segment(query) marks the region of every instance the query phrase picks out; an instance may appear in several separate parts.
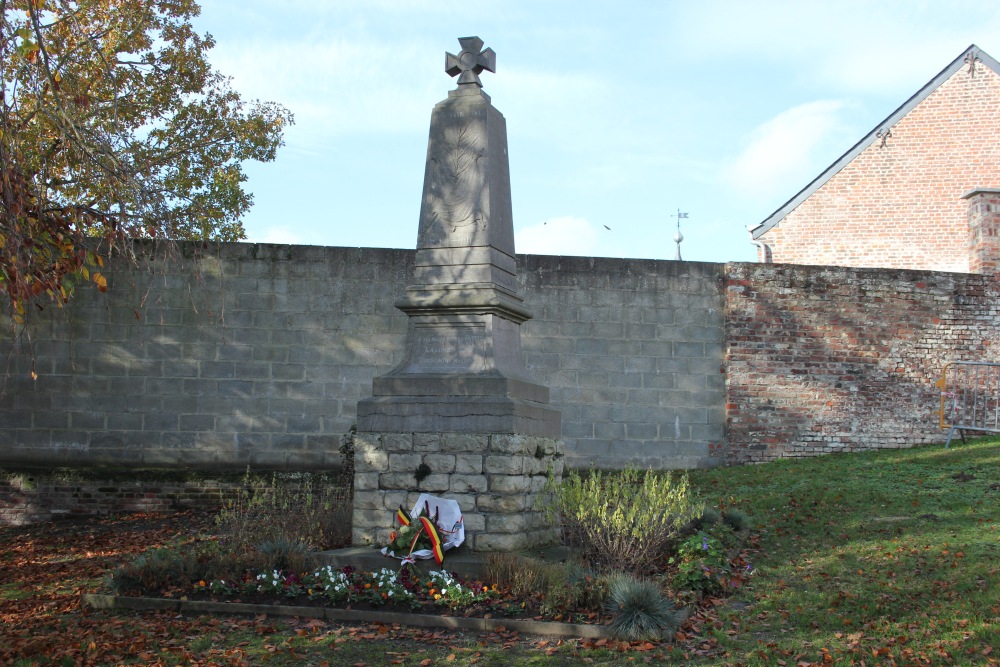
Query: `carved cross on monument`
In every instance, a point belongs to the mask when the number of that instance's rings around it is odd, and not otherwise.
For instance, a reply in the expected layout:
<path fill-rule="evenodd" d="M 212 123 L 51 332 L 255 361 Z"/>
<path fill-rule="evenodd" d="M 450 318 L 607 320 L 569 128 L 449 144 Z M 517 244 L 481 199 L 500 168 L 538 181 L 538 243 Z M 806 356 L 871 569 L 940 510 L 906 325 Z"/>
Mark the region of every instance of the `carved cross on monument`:
<path fill-rule="evenodd" d="M 446 52 L 446 66 L 445 71 L 451 76 L 459 75 L 458 85 L 474 84 L 481 88 L 482 84 L 478 75 L 485 70 L 495 73 L 496 53 L 490 48 L 482 50 L 484 41 L 477 37 L 466 37 L 458 39 L 463 49 L 458 56 Z"/>

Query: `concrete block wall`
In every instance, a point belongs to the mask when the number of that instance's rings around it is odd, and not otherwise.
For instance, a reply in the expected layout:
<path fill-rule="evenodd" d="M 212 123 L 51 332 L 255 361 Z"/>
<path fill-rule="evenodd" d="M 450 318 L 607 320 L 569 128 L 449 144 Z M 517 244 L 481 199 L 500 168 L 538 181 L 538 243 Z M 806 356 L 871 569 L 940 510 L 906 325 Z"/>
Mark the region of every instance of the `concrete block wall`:
<path fill-rule="evenodd" d="M 519 277 L 528 306 L 535 316 L 522 326 L 526 365 L 539 381 L 550 386 L 553 405 L 561 411 L 567 461 L 570 467 L 622 468 L 625 464 L 657 468 L 699 467 L 719 462 L 724 438 L 723 284 L 724 264 L 575 257 L 526 256 Z"/>
<path fill-rule="evenodd" d="M 734 463 L 767 461 L 777 458 L 882 448 L 898 448 L 945 441 L 939 425 L 940 390 L 934 384 L 947 363 L 955 361 L 997 361 L 996 342 L 1000 337 L 1000 287 L 991 276 L 920 271 L 780 265 L 730 264 L 726 282 L 728 461 Z"/>
<path fill-rule="evenodd" d="M 68 307 L 35 314 L 30 348 L 23 338 L 11 357 L 7 340 L 0 344 L 0 358 L 9 358 L 9 371 L 0 400 L 0 462 L 11 464 L 125 464 L 146 466 L 324 468 L 339 465 L 342 442 L 352 424 L 357 399 L 369 392 L 374 373 L 392 365 L 404 342 L 406 318 L 391 307 L 408 272 L 411 252 L 244 244 L 187 244 L 173 248 L 142 246 L 138 265 L 109 271 L 110 288 L 105 295 L 82 286 Z M 28 377 L 33 354 L 38 380 Z"/>
<path fill-rule="evenodd" d="M 108 271 L 111 288 L 105 295 L 82 286 L 68 307 L 34 314 L 30 352 L 24 339 L 13 351 L 8 341 L 0 342 L 0 357 L 10 360 L 0 402 L 0 464 L 84 465 L 119 464 L 166 467 L 307 469 L 337 467 L 345 436 L 354 424 L 358 399 L 370 395 L 372 377 L 390 369 L 402 359 L 407 318 L 392 306 L 404 290 L 412 270 L 413 251 L 264 245 L 182 243 L 172 251 L 147 244 L 137 266 Z M 717 463 L 724 425 L 722 265 L 652 261 L 520 256 L 519 278 L 527 306 L 536 313 L 522 328 L 525 357 L 537 380 L 550 386 L 553 406 L 563 412 L 567 462 L 577 466 L 692 467 Z M 39 379 L 30 380 L 31 350 Z"/>

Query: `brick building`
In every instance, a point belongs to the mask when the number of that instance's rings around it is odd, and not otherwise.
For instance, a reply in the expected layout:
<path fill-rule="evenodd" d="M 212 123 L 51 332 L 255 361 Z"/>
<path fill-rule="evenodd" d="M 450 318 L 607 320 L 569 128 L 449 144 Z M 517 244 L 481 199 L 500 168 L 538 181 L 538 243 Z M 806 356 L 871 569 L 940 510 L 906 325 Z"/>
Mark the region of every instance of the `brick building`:
<path fill-rule="evenodd" d="M 998 258 L 995 251 L 1000 201 L 1000 64 L 973 44 L 928 83 L 784 205 L 749 231 L 761 262 L 918 269 L 976 273 L 991 272 Z"/>

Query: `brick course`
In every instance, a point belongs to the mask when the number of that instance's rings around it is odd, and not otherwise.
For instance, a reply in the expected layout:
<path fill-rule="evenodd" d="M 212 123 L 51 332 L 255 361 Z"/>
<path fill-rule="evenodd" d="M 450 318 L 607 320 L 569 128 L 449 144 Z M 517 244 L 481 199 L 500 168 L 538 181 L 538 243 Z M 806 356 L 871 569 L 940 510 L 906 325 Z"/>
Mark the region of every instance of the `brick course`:
<path fill-rule="evenodd" d="M 317 486 L 344 483 L 341 471 L 333 473 L 278 473 L 270 471 L 252 474 L 247 471 L 189 471 L 75 466 L 71 468 L 46 467 L 13 467 L 0 470 L 0 525 L 25 525 L 49 520 L 130 512 L 160 512 L 193 508 L 214 510 L 235 499 L 250 486 L 266 489 L 276 485 L 292 490 L 301 488 L 305 485 Z"/>

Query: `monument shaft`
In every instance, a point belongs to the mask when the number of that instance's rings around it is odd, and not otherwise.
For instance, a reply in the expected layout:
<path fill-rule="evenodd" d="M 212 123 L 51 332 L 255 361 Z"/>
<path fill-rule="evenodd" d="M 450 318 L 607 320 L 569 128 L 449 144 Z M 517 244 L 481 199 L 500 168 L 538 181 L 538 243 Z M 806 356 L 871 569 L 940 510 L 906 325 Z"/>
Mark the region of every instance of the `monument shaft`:
<path fill-rule="evenodd" d="M 394 432 L 467 432 L 510 433 L 557 438 L 561 435 L 559 414 L 548 406 L 548 388 L 532 382 L 524 365 L 520 341 L 520 324 L 531 317 L 518 294 L 505 118 L 476 83 L 468 83 L 449 93 L 449 97 L 435 106 L 431 119 L 413 277 L 397 307 L 410 316 L 406 358 L 397 368 L 373 381 L 373 397 L 359 402 L 358 427 L 361 431 Z"/>
<path fill-rule="evenodd" d="M 495 70 L 495 54 L 477 38 L 462 38 L 461 56 L 446 55 L 446 72 L 459 76 L 459 86 L 432 111 L 413 277 L 397 307 L 409 316 L 406 357 L 395 369 L 373 380 L 373 395 L 359 402 L 355 450 L 354 543 L 385 542 L 397 505 L 408 506 L 422 490 L 457 500 L 463 512 L 468 546 L 477 551 L 525 549 L 557 541 L 557 531 L 532 502 L 550 474 L 561 475 L 563 463 L 559 413 L 548 406 L 549 388 L 530 379 L 521 352 L 520 325 L 531 317 L 518 294 L 505 119 L 482 91 L 478 73 Z"/>

